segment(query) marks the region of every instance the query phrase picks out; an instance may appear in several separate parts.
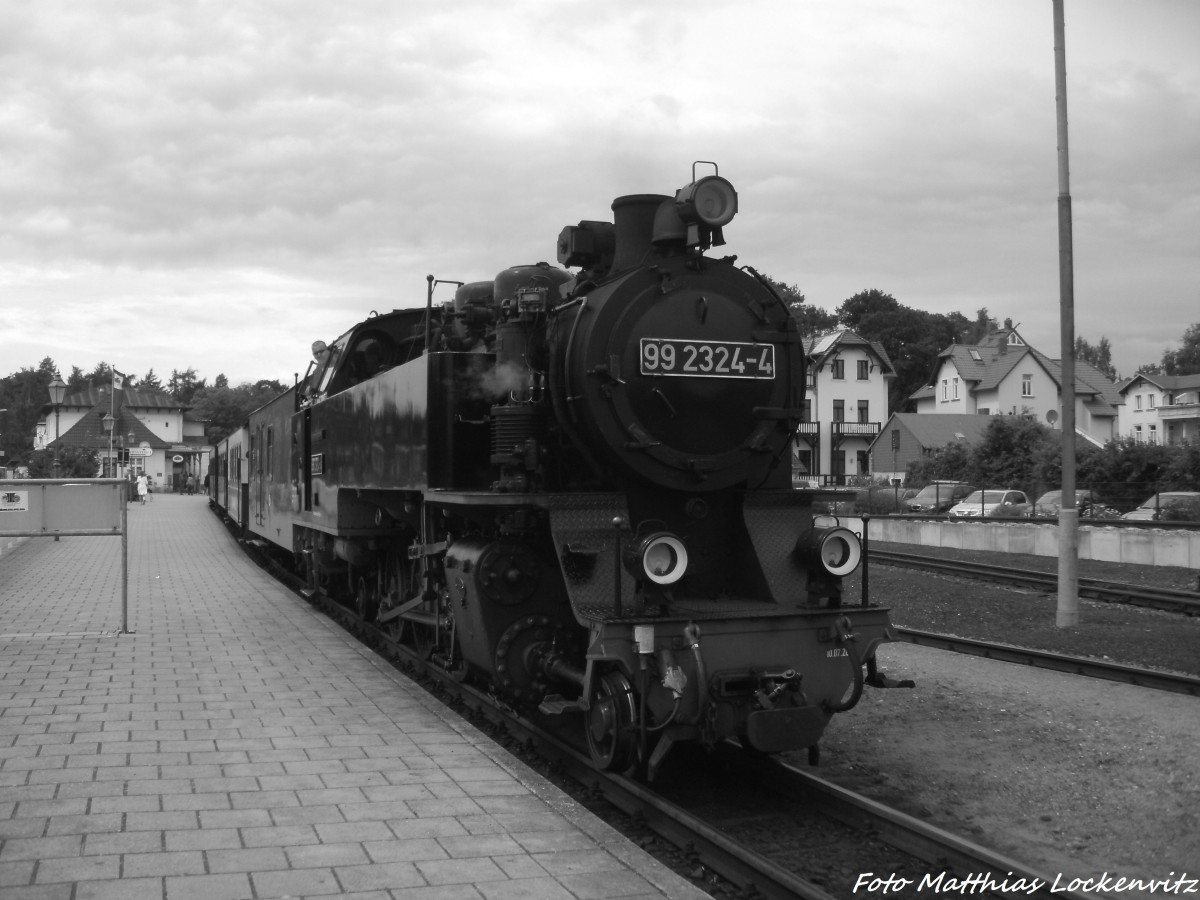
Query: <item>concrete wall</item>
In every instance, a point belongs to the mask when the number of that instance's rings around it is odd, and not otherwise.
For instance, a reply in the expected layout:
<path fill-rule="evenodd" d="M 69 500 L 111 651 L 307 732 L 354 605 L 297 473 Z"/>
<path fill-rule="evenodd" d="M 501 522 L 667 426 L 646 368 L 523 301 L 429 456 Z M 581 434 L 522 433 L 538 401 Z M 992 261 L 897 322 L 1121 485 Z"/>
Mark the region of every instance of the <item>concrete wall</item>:
<path fill-rule="evenodd" d="M 875 540 L 945 548 L 1051 556 L 1058 556 L 1058 528 L 1056 524 L 1027 522 L 960 522 L 945 520 L 917 520 L 882 516 L 870 518 L 870 540 Z M 1148 565 L 1171 566 L 1200 569 L 1200 531 L 1108 527 L 1081 523 L 1079 529 L 1078 558 Z M 851 526 L 861 533 L 861 519 Z"/>

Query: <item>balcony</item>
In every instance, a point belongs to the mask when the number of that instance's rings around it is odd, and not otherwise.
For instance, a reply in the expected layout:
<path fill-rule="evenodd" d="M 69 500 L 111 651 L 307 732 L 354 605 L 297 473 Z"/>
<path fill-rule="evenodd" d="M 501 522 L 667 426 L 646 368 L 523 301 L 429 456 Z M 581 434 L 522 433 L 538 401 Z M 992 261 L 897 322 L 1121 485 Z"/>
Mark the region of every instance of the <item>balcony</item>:
<path fill-rule="evenodd" d="M 1200 419 L 1200 403 L 1186 403 L 1157 407 L 1158 418 L 1162 421 L 1174 421 Z"/>
<path fill-rule="evenodd" d="M 843 422 L 835 421 L 830 424 L 832 434 L 834 438 L 860 437 L 871 441 L 880 434 L 881 428 L 881 423 L 877 422 L 864 423 L 860 422 Z"/>

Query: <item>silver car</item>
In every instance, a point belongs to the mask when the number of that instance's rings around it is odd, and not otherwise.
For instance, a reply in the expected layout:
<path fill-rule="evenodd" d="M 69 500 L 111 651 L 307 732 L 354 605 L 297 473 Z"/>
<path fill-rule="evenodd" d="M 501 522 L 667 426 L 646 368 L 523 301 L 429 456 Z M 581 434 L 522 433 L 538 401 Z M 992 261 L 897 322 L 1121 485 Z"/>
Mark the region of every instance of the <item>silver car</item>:
<path fill-rule="evenodd" d="M 1153 495 L 1135 509 L 1123 515 L 1121 519 L 1133 521 L 1152 521 L 1189 520 L 1200 517 L 1200 492 L 1163 492 Z M 1195 510 L 1195 515 L 1178 515 L 1179 507 L 1191 508 Z"/>
<path fill-rule="evenodd" d="M 1029 501 L 1024 491 L 1012 490 L 989 489 L 976 491 L 949 510 L 949 516 L 955 518 L 996 516 L 1017 505 L 1027 506 Z"/>

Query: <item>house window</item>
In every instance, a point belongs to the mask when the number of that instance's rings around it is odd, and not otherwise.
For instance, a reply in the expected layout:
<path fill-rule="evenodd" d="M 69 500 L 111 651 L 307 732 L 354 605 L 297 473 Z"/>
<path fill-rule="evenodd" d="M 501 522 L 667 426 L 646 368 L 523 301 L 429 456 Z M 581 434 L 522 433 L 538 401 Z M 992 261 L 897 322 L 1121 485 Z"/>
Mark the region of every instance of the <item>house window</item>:
<path fill-rule="evenodd" d="M 832 377 L 836 380 L 844 380 L 844 360 L 840 359 L 837 359 L 832 362 Z"/>
<path fill-rule="evenodd" d="M 1139 443 L 1143 441 L 1142 426 L 1140 425 L 1134 425 L 1134 437 L 1135 441 Z"/>
<path fill-rule="evenodd" d="M 858 406 L 858 422 L 864 424 L 869 422 L 869 401 L 865 400 L 860 400 Z"/>
<path fill-rule="evenodd" d="M 1149 430 L 1148 437 L 1149 443 L 1153 444 L 1157 443 L 1157 426 L 1154 424 L 1149 424 Z"/>
<path fill-rule="evenodd" d="M 803 406 L 802 417 L 801 422 L 812 422 L 812 403 L 811 399 L 805 399 Z"/>
<path fill-rule="evenodd" d="M 857 474 L 862 475 L 870 474 L 870 469 L 869 454 L 867 450 L 857 450 Z"/>
<path fill-rule="evenodd" d="M 1022 397 L 1032 397 L 1033 393 L 1032 374 L 1026 374 L 1022 376 Z"/>
<path fill-rule="evenodd" d="M 948 392 L 948 380 L 943 379 L 941 384 L 942 386 L 942 401 L 946 401 L 949 399 Z"/>
<path fill-rule="evenodd" d="M 1156 404 L 1156 395 L 1150 394 L 1148 397 L 1148 409 L 1154 409 Z"/>
<path fill-rule="evenodd" d="M 844 411 L 845 400 L 833 400 L 833 422 L 844 422 Z"/>
<path fill-rule="evenodd" d="M 952 379 L 952 385 L 953 399 L 955 400 L 959 399 L 959 378 L 956 377 Z"/>
<path fill-rule="evenodd" d="M 1135 396 L 1135 410 L 1140 411 L 1143 407 L 1143 398 L 1140 394 Z"/>
<path fill-rule="evenodd" d="M 864 381 L 869 379 L 869 362 L 866 360 L 857 360 L 857 380 Z"/>

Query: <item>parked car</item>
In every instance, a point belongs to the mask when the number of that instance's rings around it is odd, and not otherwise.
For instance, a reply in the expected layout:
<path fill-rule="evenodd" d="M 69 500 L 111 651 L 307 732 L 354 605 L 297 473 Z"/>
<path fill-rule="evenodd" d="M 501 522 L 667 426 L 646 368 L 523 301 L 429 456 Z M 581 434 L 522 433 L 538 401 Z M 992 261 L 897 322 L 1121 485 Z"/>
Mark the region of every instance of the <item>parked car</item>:
<path fill-rule="evenodd" d="M 1152 496 L 1133 510 L 1123 515 L 1121 519 L 1133 521 L 1193 521 L 1200 520 L 1200 492 L 1181 492 L 1161 492 Z"/>
<path fill-rule="evenodd" d="M 927 485 L 908 501 L 906 505 L 907 511 L 913 513 L 938 514 L 944 513 L 961 500 L 975 491 L 974 486 L 963 482 L 947 481 L 934 481 Z"/>
<path fill-rule="evenodd" d="M 1075 492 L 1077 509 L 1081 518 L 1115 518 L 1119 515 L 1117 511 L 1105 506 L 1098 501 L 1090 490 L 1080 489 Z M 1057 518 L 1062 506 L 1062 490 L 1053 490 L 1045 493 L 1035 501 L 1031 509 L 1030 514 L 1035 517 Z"/>
<path fill-rule="evenodd" d="M 989 489 L 974 492 L 949 510 L 949 516 L 957 518 L 970 517 L 995 517 L 1022 514 L 1029 502 L 1025 492 L 1017 490 Z"/>

